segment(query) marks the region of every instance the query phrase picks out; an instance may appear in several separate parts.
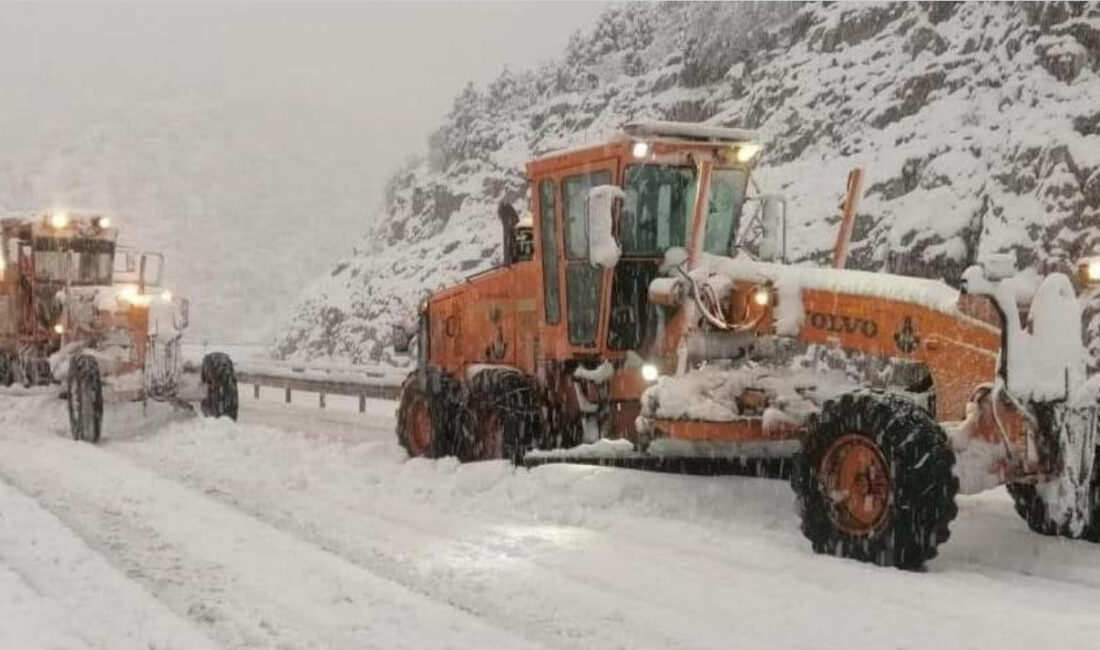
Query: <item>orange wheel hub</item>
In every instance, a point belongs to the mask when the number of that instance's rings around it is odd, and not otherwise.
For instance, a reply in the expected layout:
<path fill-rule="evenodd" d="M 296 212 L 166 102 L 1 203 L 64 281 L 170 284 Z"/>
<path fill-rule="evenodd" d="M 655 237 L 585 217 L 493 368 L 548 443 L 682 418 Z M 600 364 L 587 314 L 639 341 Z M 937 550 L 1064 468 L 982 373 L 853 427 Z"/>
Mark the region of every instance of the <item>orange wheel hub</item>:
<path fill-rule="evenodd" d="M 830 516 L 834 524 L 846 533 L 857 536 L 865 536 L 878 530 L 885 521 L 891 499 L 891 484 L 888 465 L 880 449 L 871 439 L 859 434 L 849 434 L 840 437 L 829 446 L 822 460 L 820 478 L 824 495 L 830 504 Z"/>
<path fill-rule="evenodd" d="M 413 456 L 426 456 L 430 450 L 433 436 L 433 429 L 430 408 L 426 398 L 422 395 L 416 393 L 409 404 L 408 423 L 408 442 Z"/>

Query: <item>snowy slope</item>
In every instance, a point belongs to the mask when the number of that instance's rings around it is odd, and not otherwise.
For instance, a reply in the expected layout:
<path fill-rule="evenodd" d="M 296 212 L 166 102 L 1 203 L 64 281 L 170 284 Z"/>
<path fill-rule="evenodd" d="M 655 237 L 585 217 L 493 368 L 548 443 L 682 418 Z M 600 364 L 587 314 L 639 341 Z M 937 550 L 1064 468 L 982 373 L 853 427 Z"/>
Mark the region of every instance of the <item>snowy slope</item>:
<path fill-rule="evenodd" d="M 977 648 L 1094 647 L 1100 628 L 1094 605 L 1100 585 L 1097 545 L 1034 535 L 1015 515 L 1004 491 L 962 499 L 951 537 L 925 573 L 901 572 L 813 554 L 799 531 L 791 491 L 785 482 L 729 477 L 687 477 L 588 467 L 549 466 L 528 471 L 497 461 L 458 466 L 453 460 L 409 460 L 393 438 L 393 403 L 377 403 L 366 416 L 281 405 L 281 392 L 272 390 L 271 405 L 244 400 L 241 424 L 177 416 L 154 407 L 144 422 L 135 406 L 110 408 L 101 446 L 67 440 L 64 404 L 49 395 L 0 398 L 0 648 L 140 648 L 556 648 L 795 648 Z"/>
<path fill-rule="evenodd" d="M 869 170 L 850 253 L 853 266 L 957 281 L 960 271 L 989 252 L 1014 251 L 1020 267 L 1065 271 L 1073 259 L 1100 251 L 1100 115 L 1094 99 L 1100 92 L 1100 4 L 903 3 L 825 5 L 631 5 L 610 10 L 586 34 L 575 37 L 562 61 L 529 71 L 506 72 L 486 88 L 470 87 L 455 100 L 453 112 L 432 138 L 426 158 L 394 173 L 378 223 L 349 256 L 303 293 L 281 331 L 275 353 L 283 357 L 387 361 L 386 339 L 391 323 L 411 312 L 423 292 L 490 266 L 500 253 L 494 204 L 503 199 L 520 203 L 526 190 L 519 168 L 530 155 L 603 137 L 628 120 L 646 118 L 703 121 L 759 129 L 767 146 L 761 177 L 766 187 L 788 196 L 795 257 L 809 264 L 823 260 L 835 234 L 836 208 L 848 169 L 859 164 Z M 1087 313 L 1094 352 L 1100 352 L 1100 303 L 1094 300 Z"/>

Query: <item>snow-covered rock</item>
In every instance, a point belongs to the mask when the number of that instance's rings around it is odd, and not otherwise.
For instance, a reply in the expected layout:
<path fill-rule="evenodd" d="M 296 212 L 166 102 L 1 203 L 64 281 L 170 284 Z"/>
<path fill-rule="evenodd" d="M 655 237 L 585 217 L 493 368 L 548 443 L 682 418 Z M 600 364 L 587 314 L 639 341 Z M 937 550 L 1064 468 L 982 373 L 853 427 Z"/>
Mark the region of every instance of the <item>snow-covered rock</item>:
<path fill-rule="evenodd" d="M 431 139 L 429 156 L 394 173 L 374 227 L 350 254 L 303 294 L 282 327 L 275 353 L 286 358 L 393 361 L 387 346 L 392 324 L 407 319 L 425 292 L 490 266 L 501 254 L 495 206 L 499 201 L 522 202 L 526 189 L 520 166 L 529 156 L 606 137 L 627 122 L 650 119 L 697 121 L 757 130 L 766 146 L 759 176 L 765 188 L 788 195 L 789 251 L 799 263 L 816 264 L 828 259 L 838 222 L 837 207 L 850 166 L 866 167 L 865 195 L 857 212 L 848 265 L 956 282 L 963 270 L 990 253 L 1014 252 L 1021 267 L 1044 273 L 1069 270 L 1074 259 L 1100 252 L 1100 12 L 1098 4 L 872 3 L 793 6 L 689 3 L 612 7 L 588 33 L 574 37 L 563 59 L 528 72 L 506 71 L 487 88 L 468 87 L 455 101 L 452 113 Z M 1093 299 L 1084 310 L 1091 354 L 1100 354 L 1100 300 Z"/>

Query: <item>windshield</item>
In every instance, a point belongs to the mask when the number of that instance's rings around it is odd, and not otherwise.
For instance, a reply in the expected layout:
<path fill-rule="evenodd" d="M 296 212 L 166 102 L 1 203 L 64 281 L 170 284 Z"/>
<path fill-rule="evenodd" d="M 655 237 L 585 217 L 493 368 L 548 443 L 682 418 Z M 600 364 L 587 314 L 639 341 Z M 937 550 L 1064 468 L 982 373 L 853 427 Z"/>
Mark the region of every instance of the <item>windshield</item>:
<path fill-rule="evenodd" d="M 639 349 L 656 336 L 659 320 L 656 307 L 648 302 L 648 286 L 659 275 L 661 259 L 669 248 L 686 246 L 690 231 L 696 189 L 696 171 L 693 166 L 630 165 L 626 169 L 625 189 L 626 197 L 620 219 L 619 239 L 624 258 L 614 268 L 607 343 L 611 349 Z M 713 170 L 703 241 L 704 252 L 728 256 L 737 233 L 748 176 L 747 171 L 724 168 Z"/>
<path fill-rule="evenodd" d="M 691 166 L 679 166 L 647 164 L 627 166 L 624 191 L 626 196 L 619 227 L 619 239 L 625 257 L 661 257 L 669 248 L 687 246 L 696 191 L 696 169 Z M 738 227 L 748 174 L 743 170 L 723 168 L 713 170 L 703 246 L 706 252 L 725 255 L 729 252 Z"/>
<path fill-rule="evenodd" d="M 37 238 L 35 242 L 34 258 L 35 276 L 37 280 L 60 282 L 70 281 L 75 284 L 108 285 L 112 280 L 114 246 L 112 242 L 99 240 L 67 240 L 63 238 Z"/>
<path fill-rule="evenodd" d="M 734 169 L 714 169 L 712 175 L 703 246 L 705 252 L 720 255 L 728 255 L 734 243 L 734 238 L 738 232 L 748 176 L 747 172 Z"/>

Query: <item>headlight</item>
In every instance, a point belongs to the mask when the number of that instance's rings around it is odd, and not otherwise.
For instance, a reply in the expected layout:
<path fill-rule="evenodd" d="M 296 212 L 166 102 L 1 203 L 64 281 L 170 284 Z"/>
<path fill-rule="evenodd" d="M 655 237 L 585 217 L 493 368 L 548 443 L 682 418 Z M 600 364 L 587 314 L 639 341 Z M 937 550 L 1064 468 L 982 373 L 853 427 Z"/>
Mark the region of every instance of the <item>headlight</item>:
<path fill-rule="evenodd" d="M 771 301 L 771 297 L 769 289 L 765 287 L 758 287 L 753 292 L 752 299 L 755 304 L 761 307 L 765 307 L 769 305 Z"/>
<path fill-rule="evenodd" d="M 53 228 L 60 229 L 67 227 L 69 223 L 69 216 L 64 212 L 55 212 L 50 215 L 49 222 Z"/>
<path fill-rule="evenodd" d="M 110 220 L 108 217 L 104 217 L 100 216 L 93 219 L 93 225 L 99 228 L 103 229 L 108 228 L 110 224 Z"/>
<path fill-rule="evenodd" d="M 173 295 L 171 291 L 165 289 L 162 293 L 160 297 L 165 302 L 171 302 Z"/>
<path fill-rule="evenodd" d="M 149 304 L 150 300 L 150 296 L 148 295 L 139 294 L 137 286 L 133 285 L 125 285 L 120 291 L 118 295 L 121 300 L 136 306 L 145 306 Z"/>
<path fill-rule="evenodd" d="M 63 334 L 64 332 L 64 328 L 63 324 L 59 323 L 57 323 L 53 328 L 54 332 L 59 335 Z"/>
<path fill-rule="evenodd" d="M 647 156 L 649 152 L 649 146 L 647 142 L 643 141 L 638 141 L 633 144 L 632 153 L 635 158 L 643 158 Z"/>
<path fill-rule="evenodd" d="M 736 155 L 737 160 L 742 163 L 746 163 L 752 160 L 762 148 L 759 144 L 751 143 L 746 143 L 741 145 L 737 148 Z"/>
<path fill-rule="evenodd" d="M 659 371 L 656 365 L 651 363 L 645 363 L 641 368 L 641 374 L 643 379 L 647 382 L 655 382 L 659 376 Z"/>

